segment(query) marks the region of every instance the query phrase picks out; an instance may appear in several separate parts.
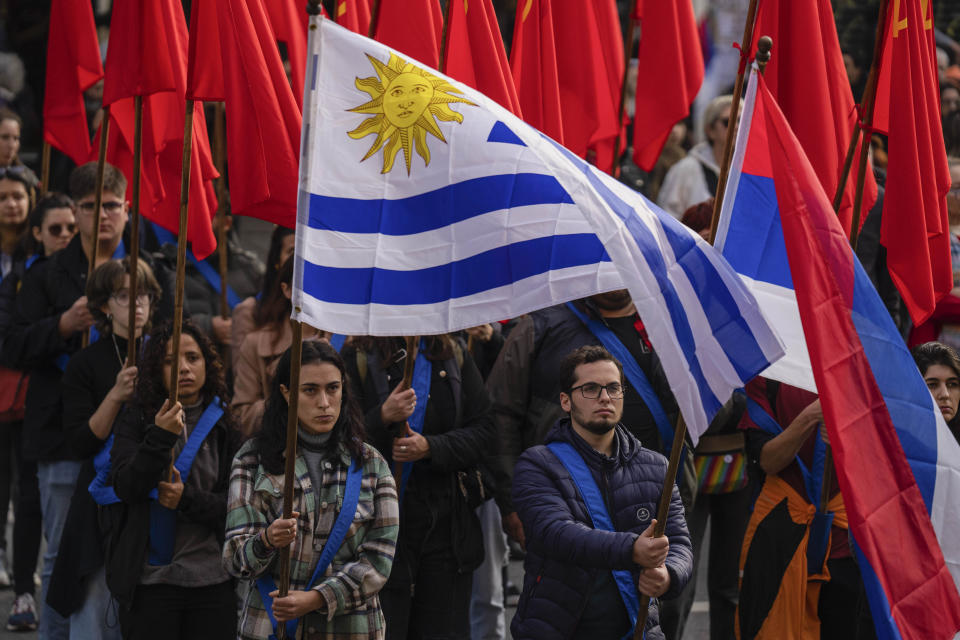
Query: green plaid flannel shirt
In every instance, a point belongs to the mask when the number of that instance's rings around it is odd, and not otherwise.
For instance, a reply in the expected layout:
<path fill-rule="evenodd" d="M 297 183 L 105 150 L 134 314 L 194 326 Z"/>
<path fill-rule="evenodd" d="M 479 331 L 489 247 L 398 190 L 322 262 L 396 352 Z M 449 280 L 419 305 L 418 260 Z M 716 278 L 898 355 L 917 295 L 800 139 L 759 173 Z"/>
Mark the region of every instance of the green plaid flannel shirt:
<path fill-rule="evenodd" d="M 301 618 L 297 636 L 305 639 L 348 640 L 383 639 L 385 624 L 378 596 L 391 571 L 399 525 L 399 511 L 396 486 L 388 464 L 374 447 L 364 445 L 362 482 L 358 506 L 352 523 L 330 566 L 313 588 L 323 596 L 326 606 Z M 252 444 L 248 441 L 235 456 L 231 472 L 223 563 L 230 574 L 250 583 L 237 590 L 245 598 L 238 625 L 238 639 L 265 639 L 274 632 L 254 581 L 269 571 L 277 581 L 276 569 L 279 553 L 264 546 L 258 534 L 281 515 L 283 476 L 266 473 Z M 349 452 L 341 446 L 338 457 L 324 462 L 322 485 L 317 496 L 302 455 L 297 457 L 295 464 L 294 510 L 299 511 L 298 534 L 292 548 L 290 590 L 305 590 L 342 505 L 348 467 L 351 463 Z"/>

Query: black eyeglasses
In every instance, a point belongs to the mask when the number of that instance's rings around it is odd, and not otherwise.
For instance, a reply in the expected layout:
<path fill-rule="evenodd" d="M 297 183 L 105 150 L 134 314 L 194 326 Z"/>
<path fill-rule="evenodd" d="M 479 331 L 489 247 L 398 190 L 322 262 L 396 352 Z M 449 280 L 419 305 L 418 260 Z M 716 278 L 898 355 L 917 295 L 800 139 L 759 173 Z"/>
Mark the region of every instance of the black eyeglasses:
<path fill-rule="evenodd" d="M 47 229 L 50 234 L 54 236 L 60 236 L 65 229 L 70 236 L 75 233 L 76 229 L 76 225 L 71 223 L 63 225 L 63 224 L 56 223 L 50 225 Z"/>
<path fill-rule="evenodd" d="M 114 214 L 120 212 L 124 206 L 124 202 L 110 201 L 101 202 L 102 209 L 109 214 Z M 91 201 L 89 202 L 83 202 L 78 204 L 79 209 L 86 213 L 91 213 L 94 211 L 95 203 Z"/>
<path fill-rule="evenodd" d="M 617 382 L 601 385 L 597 383 L 589 382 L 569 389 L 570 394 L 578 388 L 585 399 L 596 399 L 600 398 L 602 391 L 605 390 L 610 399 L 619 399 L 623 397 L 624 392 L 623 385 Z"/>

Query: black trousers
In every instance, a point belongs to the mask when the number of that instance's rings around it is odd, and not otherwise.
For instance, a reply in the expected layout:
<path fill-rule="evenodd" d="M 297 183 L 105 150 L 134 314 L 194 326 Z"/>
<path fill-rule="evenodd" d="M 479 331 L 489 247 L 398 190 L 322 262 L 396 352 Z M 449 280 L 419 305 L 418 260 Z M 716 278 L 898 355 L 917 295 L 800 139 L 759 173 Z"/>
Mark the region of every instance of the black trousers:
<path fill-rule="evenodd" d="M 232 580 L 220 584 L 204 587 L 182 587 L 171 585 L 140 585 L 136 588 L 133 605 L 130 609 L 121 607 L 120 618 L 122 635 L 125 640 L 167 640 L 175 638 L 183 640 L 230 640 L 237 637 L 237 615 L 235 594 Z"/>
<path fill-rule="evenodd" d="M 14 548 L 12 563 L 14 591 L 16 595 L 27 593 L 33 594 L 35 589 L 34 574 L 37 568 L 38 556 L 42 533 L 40 500 L 36 461 L 24 460 L 21 450 L 23 422 L 0 424 L 0 550 L 6 551 L 7 547 L 5 534 L 8 516 L 8 506 L 12 496 L 14 508 L 13 544 Z"/>
<path fill-rule="evenodd" d="M 387 640 L 461 640 L 470 637 L 469 612 L 472 583 L 472 572 L 460 573 L 453 552 L 451 510 L 440 508 L 437 502 L 413 494 L 406 496 L 401 511 L 401 523 L 396 555 L 390 577 L 379 595 L 385 616 Z"/>

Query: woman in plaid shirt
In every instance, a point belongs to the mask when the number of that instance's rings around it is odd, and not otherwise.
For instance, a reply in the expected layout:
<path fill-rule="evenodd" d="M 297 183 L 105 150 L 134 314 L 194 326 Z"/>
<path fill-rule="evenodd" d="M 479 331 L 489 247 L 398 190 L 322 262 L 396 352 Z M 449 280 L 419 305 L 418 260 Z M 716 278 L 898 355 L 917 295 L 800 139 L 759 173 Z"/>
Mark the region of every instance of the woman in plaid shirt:
<path fill-rule="evenodd" d="M 375 449 L 363 443 L 363 422 L 346 382 L 343 360 L 326 342 L 306 342 L 303 347 L 298 409 L 299 425 L 294 496 L 294 519 L 281 518 L 290 357 L 289 348 L 280 360 L 265 411 L 260 435 L 243 446 L 234 459 L 231 475 L 223 562 L 228 572 L 246 582 L 238 590 L 243 602 L 237 637 L 245 639 L 265 639 L 275 633 L 255 581 L 266 573 L 279 582 L 277 571 L 279 552 L 292 544 L 290 595 L 280 599 L 273 591 L 272 611 L 278 623 L 299 618 L 298 637 L 334 640 L 384 639 L 385 625 L 378 594 L 390 574 L 400 519 L 395 483 L 387 463 Z M 362 480 L 358 505 L 351 524 L 329 567 L 311 588 L 308 584 L 343 502 L 348 468 L 354 458 L 362 462 Z"/>

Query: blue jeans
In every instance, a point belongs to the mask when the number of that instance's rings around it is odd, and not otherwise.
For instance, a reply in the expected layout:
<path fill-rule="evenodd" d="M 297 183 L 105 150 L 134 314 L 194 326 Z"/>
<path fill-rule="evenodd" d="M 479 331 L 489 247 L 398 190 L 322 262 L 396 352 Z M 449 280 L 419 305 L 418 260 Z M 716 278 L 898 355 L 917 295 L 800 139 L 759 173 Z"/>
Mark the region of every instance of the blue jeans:
<path fill-rule="evenodd" d="M 47 542 L 42 572 L 41 610 L 39 623 L 38 640 L 68 640 L 70 631 L 69 619 L 63 617 L 52 608 L 46 604 L 46 597 L 57 554 L 62 533 L 81 465 L 80 461 L 40 461 L 38 465 L 38 481 L 40 493 L 44 536 Z"/>
<path fill-rule="evenodd" d="M 82 605 L 79 609 L 72 613 L 69 619 L 69 631 L 71 640 L 121 640 L 121 632 L 119 618 L 119 605 L 111 602 L 111 594 L 107 586 L 105 576 L 105 568 L 101 567 L 97 572 L 87 577 L 85 588 L 85 597 Z"/>
<path fill-rule="evenodd" d="M 495 501 L 490 499 L 477 508 L 477 513 L 482 529 L 485 555 L 483 564 L 473 573 L 472 592 L 470 608 L 471 640 L 504 640 L 506 636 L 503 584 L 503 567 L 507 564 L 508 552 L 506 537 L 502 530 L 500 513 Z"/>

